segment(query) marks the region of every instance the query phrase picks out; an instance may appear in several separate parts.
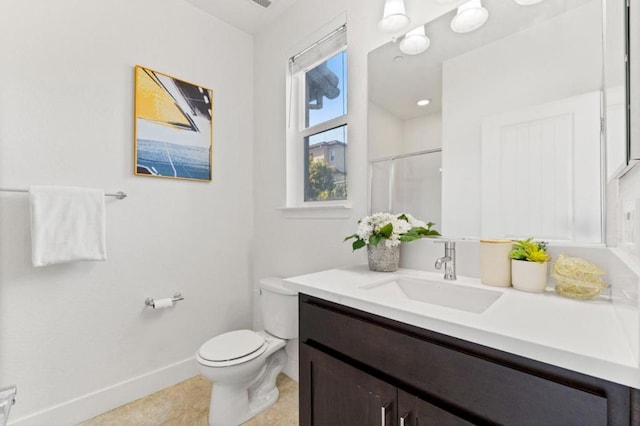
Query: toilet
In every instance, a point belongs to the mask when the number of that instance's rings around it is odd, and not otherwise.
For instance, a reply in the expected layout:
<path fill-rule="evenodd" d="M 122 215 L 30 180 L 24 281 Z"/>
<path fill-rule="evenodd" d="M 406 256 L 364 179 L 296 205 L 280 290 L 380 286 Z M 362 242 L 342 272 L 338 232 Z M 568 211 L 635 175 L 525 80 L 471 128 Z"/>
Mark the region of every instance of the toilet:
<path fill-rule="evenodd" d="M 281 278 L 272 277 L 259 280 L 260 303 L 265 331 L 237 330 L 218 335 L 205 342 L 199 349 L 196 355 L 197 364 L 200 374 L 213 383 L 209 415 L 209 426 L 223 426 L 238 425 L 248 420 L 275 403 L 280 395 L 275 383 L 278 375 L 284 368 L 287 360 L 285 349 L 286 340 L 298 338 L 298 301 L 297 292 L 284 288 Z"/>

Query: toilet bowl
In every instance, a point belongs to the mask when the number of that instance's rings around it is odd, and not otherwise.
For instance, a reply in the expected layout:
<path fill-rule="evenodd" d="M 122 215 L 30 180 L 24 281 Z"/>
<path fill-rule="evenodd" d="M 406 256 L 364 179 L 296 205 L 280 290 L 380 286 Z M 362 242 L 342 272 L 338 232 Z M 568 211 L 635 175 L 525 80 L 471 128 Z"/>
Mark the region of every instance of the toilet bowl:
<path fill-rule="evenodd" d="M 215 336 L 200 347 L 196 355 L 197 366 L 201 374 L 213 383 L 209 415 L 209 426 L 223 426 L 238 425 L 250 419 L 276 402 L 279 396 L 276 381 L 278 374 L 283 370 L 287 360 L 285 349 L 286 339 L 298 338 L 297 293 L 284 288 L 280 278 L 268 278 L 260 280 L 260 302 L 265 330 L 256 332 L 249 330 L 235 330 Z"/>

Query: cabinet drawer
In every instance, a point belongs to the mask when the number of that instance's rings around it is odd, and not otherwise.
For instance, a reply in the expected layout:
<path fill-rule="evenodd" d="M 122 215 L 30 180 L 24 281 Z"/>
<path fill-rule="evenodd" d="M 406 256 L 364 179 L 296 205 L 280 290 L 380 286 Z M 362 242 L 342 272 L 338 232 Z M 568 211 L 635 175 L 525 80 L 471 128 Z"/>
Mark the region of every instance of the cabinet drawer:
<path fill-rule="evenodd" d="M 576 372 L 568 379 L 531 368 L 533 361 L 528 360 L 521 366 L 512 364 L 506 365 L 493 359 L 472 354 L 453 345 L 444 345 L 420 334 L 420 329 L 410 326 L 394 327 L 391 320 L 377 321 L 373 315 L 305 296 L 300 299 L 300 340 L 325 347 L 397 381 L 396 385 L 419 390 L 425 397 L 448 407 L 448 410 L 479 423 L 530 425 L 582 425 L 629 424 L 629 389 L 606 382 L 619 392 L 615 396 L 623 406 L 627 398 L 626 412 L 610 409 L 607 398 L 611 387 L 594 385 L 594 378 L 588 378 L 582 383 L 576 379 Z M 437 333 L 422 330 L 425 335 L 433 335 Z"/>

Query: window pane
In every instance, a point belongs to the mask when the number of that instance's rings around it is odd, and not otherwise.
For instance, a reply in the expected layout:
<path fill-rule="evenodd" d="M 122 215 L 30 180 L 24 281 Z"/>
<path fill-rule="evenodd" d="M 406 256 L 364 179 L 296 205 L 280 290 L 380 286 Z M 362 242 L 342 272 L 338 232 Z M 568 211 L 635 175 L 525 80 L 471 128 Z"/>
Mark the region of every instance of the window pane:
<path fill-rule="evenodd" d="M 347 53 L 344 51 L 337 54 L 305 73 L 305 95 L 306 99 L 305 108 L 305 128 L 311 127 L 324 122 L 347 114 L 346 94 L 347 86 L 346 82 L 347 70 Z"/>
<path fill-rule="evenodd" d="M 346 176 L 347 126 L 346 125 L 315 134 L 305 138 L 305 201 L 343 200 L 347 198 Z"/>

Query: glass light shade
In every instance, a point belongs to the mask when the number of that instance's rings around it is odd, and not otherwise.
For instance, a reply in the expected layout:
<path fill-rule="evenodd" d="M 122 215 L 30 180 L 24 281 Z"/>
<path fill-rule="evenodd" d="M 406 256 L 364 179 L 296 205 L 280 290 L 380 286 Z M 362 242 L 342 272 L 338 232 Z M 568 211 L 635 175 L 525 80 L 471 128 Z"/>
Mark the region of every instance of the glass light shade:
<path fill-rule="evenodd" d="M 452 30 L 457 33 L 465 33 L 473 31 L 481 27 L 488 19 L 488 11 L 481 4 L 481 0 L 471 0 L 457 8 L 457 13 L 452 20 L 450 26 Z"/>
<path fill-rule="evenodd" d="M 540 2 L 543 0 L 515 0 L 516 3 L 520 5 L 532 5 Z"/>
<path fill-rule="evenodd" d="M 378 28 L 382 31 L 391 33 L 399 31 L 409 25 L 410 19 L 406 14 L 405 9 L 404 0 L 385 0 L 383 17 L 378 24 Z"/>
<path fill-rule="evenodd" d="M 399 47 L 402 52 L 409 55 L 416 55 L 422 53 L 427 50 L 430 45 L 430 39 L 426 36 L 424 24 L 408 32 L 400 42 Z"/>

